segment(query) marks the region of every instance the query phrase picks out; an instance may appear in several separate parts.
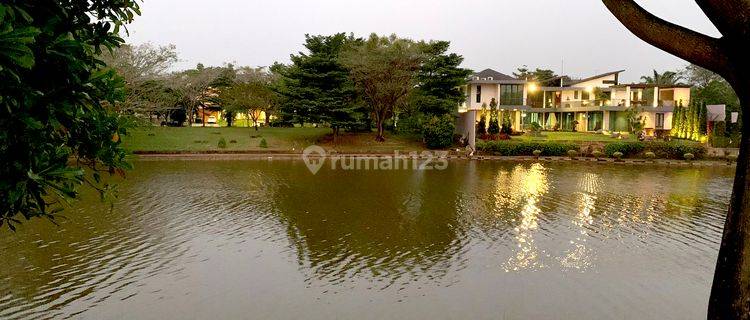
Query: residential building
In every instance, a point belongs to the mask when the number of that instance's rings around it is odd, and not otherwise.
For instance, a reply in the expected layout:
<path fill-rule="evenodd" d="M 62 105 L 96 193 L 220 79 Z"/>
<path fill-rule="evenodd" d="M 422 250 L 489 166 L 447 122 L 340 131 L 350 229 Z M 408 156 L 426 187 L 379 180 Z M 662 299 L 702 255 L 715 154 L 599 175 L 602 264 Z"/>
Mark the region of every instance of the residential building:
<path fill-rule="evenodd" d="M 465 88 L 467 99 L 459 108 L 460 119 L 458 127 L 459 133 L 474 140 L 474 128 L 483 114 L 489 119 L 490 104 L 493 99 L 498 103 L 498 113 L 511 113 L 513 131 L 522 131 L 533 123 L 537 123 L 545 130 L 552 130 L 607 133 L 629 131 L 629 111 L 633 106 L 643 122 L 646 135 L 665 135 L 671 130 L 672 116 L 675 107 L 688 104 L 690 100 L 690 87 L 683 85 L 660 86 L 651 84 L 621 84 L 619 76 L 624 70 L 613 71 L 578 80 L 563 76 L 537 82 L 518 79 L 491 69 L 487 69 L 471 76 Z"/>

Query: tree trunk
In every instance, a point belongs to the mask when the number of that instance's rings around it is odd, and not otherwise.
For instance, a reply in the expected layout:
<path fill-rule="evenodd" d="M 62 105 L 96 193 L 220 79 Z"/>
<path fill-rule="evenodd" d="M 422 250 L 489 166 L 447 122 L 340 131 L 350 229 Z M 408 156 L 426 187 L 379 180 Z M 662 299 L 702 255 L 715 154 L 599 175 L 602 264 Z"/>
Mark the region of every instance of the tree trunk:
<path fill-rule="evenodd" d="M 711 292 L 708 311 L 708 319 L 750 319 L 750 215 L 750 182 L 747 178 L 750 173 L 750 110 L 743 110 L 742 115 L 742 135 L 733 188 L 726 220 Z M 746 90 L 736 90 L 740 98 L 741 106 L 747 108 L 750 104 L 750 81 L 743 81 L 741 86 L 735 86 Z"/>
<path fill-rule="evenodd" d="M 384 134 L 384 122 L 379 116 L 377 120 L 376 118 L 377 128 L 377 135 L 375 140 L 379 142 L 383 142 L 385 141 Z"/>
<path fill-rule="evenodd" d="M 186 112 L 187 119 L 188 125 L 188 127 L 192 127 L 193 121 L 193 111 L 194 111 L 193 107 L 189 107 L 187 111 Z"/>

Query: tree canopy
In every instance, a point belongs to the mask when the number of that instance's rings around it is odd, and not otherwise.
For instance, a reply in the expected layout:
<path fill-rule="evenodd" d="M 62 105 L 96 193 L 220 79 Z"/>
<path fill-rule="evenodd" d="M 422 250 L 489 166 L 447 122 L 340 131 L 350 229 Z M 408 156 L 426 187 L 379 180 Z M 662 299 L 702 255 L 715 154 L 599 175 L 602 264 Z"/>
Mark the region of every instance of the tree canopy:
<path fill-rule="evenodd" d="M 416 73 L 419 69 L 422 57 L 421 45 L 411 40 L 399 38 L 394 35 L 386 37 L 371 34 L 369 38 L 361 44 L 348 48 L 343 54 L 341 60 L 344 66 L 350 70 L 350 75 L 369 108 L 377 128 L 376 141 L 384 141 L 385 121 L 393 116 L 396 109 L 404 106 L 415 87 L 416 81 Z"/>
<path fill-rule="evenodd" d="M 362 40 L 342 33 L 329 36 L 305 36 L 305 47 L 308 52 L 301 52 L 296 55 L 291 55 L 292 64 L 287 67 L 277 66 L 273 69 L 281 76 L 279 85 L 274 86 L 276 91 L 284 97 L 280 111 L 289 117 L 295 117 L 298 122 L 325 123 L 330 125 L 336 137 L 340 128 L 353 127 L 361 122 L 362 106 L 356 94 L 354 83 L 349 76 L 349 70 L 338 60 L 344 49 L 362 42 Z"/>
<path fill-rule="evenodd" d="M 657 72 L 657 70 L 653 70 L 653 76 L 642 76 L 641 79 L 644 82 L 649 84 L 664 85 L 675 85 L 679 84 L 683 77 L 677 72 L 671 71 L 665 71 L 662 73 Z"/>
<path fill-rule="evenodd" d="M 530 81 L 542 81 L 550 79 L 557 77 L 557 74 L 553 70 L 536 68 L 532 70 L 527 66 L 525 65 L 517 69 L 518 70 L 512 74 L 516 78 L 525 80 Z"/>
<path fill-rule="evenodd" d="M 461 88 L 473 71 L 459 67 L 464 60 L 461 55 L 453 53 L 447 53 L 450 45 L 449 41 L 434 41 L 429 43 L 425 43 L 422 50 L 423 60 L 416 74 L 417 85 L 412 102 L 416 105 L 421 112 L 429 116 L 437 116 L 455 113 L 458 107 L 465 98 L 465 94 Z"/>
<path fill-rule="evenodd" d="M 134 0 L 108 1 L 103 0 L 85 1 L 10 1 L 0 3 L 0 103 L 6 114 L 0 118 L 0 193 L 0 225 L 6 224 L 13 230 L 19 215 L 26 219 L 42 216 L 50 218 L 70 199 L 76 197 L 80 185 L 89 184 L 105 194 L 109 186 L 100 182 L 100 172 L 117 173 L 128 167 L 119 137 L 125 130 L 118 118 L 108 107 L 122 98 L 124 82 L 113 70 L 106 68 L 105 63 L 100 57 L 104 50 L 113 50 L 124 42 L 117 33 L 139 13 L 139 7 Z M 83 168 L 88 168 L 92 174 L 86 175 Z"/>

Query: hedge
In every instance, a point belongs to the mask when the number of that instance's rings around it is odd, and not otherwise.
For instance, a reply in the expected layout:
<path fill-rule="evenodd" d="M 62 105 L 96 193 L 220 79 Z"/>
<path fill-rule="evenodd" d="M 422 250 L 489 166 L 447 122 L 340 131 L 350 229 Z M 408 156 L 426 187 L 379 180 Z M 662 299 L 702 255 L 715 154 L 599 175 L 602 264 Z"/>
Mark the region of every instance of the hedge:
<path fill-rule="evenodd" d="M 653 152 L 657 158 L 683 159 L 684 154 L 688 153 L 692 153 L 696 159 L 702 158 L 706 153 L 706 149 L 701 145 L 676 141 L 667 142 L 661 141 L 655 141 L 651 142 L 615 142 L 605 145 L 604 152 L 608 157 L 612 157 L 615 152 L 621 152 L 626 157 L 635 157 L 642 156 L 647 152 Z"/>
<path fill-rule="evenodd" d="M 676 141 L 667 142 L 659 141 L 657 142 L 651 142 L 647 143 L 647 151 L 654 152 L 656 156 L 660 158 L 683 159 L 683 157 L 686 153 L 690 153 L 694 155 L 696 159 L 702 159 L 706 154 L 706 148 L 701 145 L 693 143 L 687 143 Z"/>
<path fill-rule="evenodd" d="M 532 156 L 534 150 L 541 150 L 543 156 L 563 156 L 567 155 L 569 150 L 580 150 L 580 145 L 573 143 L 549 142 L 534 142 L 530 141 L 526 142 L 502 141 L 477 141 L 477 150 L 487 153 L 502 156 Z"/>
<path fill-rule="evenodd" d="M 645 150 L 646 146 L 644 142 L 613 142 L 605 145 L 603 152 L 609 157 L 613 157 L 615 152 L 621 152 L 623 155 L 623 157 L 631 157 L 640 154 Z"/>
<path fill-rule="evenodd" d="M 696 159 L 704 158 L 707 150 L 702 145 L 677 141 L 666 142 L 662 141 L 654 141 L 652 142 L 614 142 L 606 144 L 603 151 L 607 157 L 613 157 L 616 152 L 621 152 L 624 157 L 644 157 L 646 152 L 653 152 L 657 158 L 683 159 L 686 153 L 694 154 Z M 538 150 L 542 151 L 542 156 L 567 156 L 569 150 L 580 150 L 580 144 L 576 143 L 572 143 L 547 141 L 522 141 L 524 142 L 509 140 L 511 141 L 477 141 L 477 150 L 489 154 L 503 156 L 532 156 L 534 150 Z"/>

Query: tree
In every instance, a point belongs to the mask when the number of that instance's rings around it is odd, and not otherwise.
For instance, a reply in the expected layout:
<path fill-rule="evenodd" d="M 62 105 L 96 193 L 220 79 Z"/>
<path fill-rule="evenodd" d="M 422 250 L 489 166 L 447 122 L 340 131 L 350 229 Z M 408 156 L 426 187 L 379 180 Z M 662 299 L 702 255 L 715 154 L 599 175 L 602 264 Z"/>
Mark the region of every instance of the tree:
<path fill-rule="evenodd" d="M 164 80 L 167 72 L 178 60 L 175 45 L 170 45 L 156 47 L 147 43 L 140 45 L 124 45 L 102 54 L 101 58 L 108 66 L 115 69 L 125 82 L 125 92 L 123 101 L 118 102 L 115 107 L 119 113 L 140 116 L 167 116 L 175 109 L 177 98 L 167 87 Z"/>
<path fill-rule="evenodd" d="M 653 76 L 642 76 L 641 79 L 644 83 L 659 85 L 675 85 L 679 83 L 682 79 L 682 77 L 679 73 L 671 71 L 666 71 L 660 74 L 655 70 L 653 70 Z"/>
<path fill-rule="evenodd" d="M 210 90 L 215 82 L 222 74 L 223 70 L 220 68 L 206 68 L 200 63 L 195 67 L 197 68 L 174 73 L 167 80 L 167 84 L 174 93 L 178 95 L 187 115 L 188 125 L 191 126 L 195 115 L 199 107 L 207 107 L 206 102 L 209 100 Z"/>
<path fill-rule="evenodd" d="M 714 38 L 674 24 L 658 18 L 641 7 L 633 0 L 602 0 L 606 6 L 623 25 L 641 39 L 659 48 L 697 65 L 712 71 L 727 80 L 739 97 L 740 104 L 746 106 L 750 105 L 750 62 L 747 58 L 750 54 L 750 24 L 747 19 L 750 15 L 750 0 L 696 0 L 697 4 L 721 33 L 721 38 Z M 750 319 L 750 179 L 750 129 L 743 125 L 735 178 L 709 301 L 708 319 Z M 742 112 L 743 123 L 750 121 L 750 112 Z"/>
<path fill-rule="evenodd" d="M 394 35 L 383 37 L 373 34 L 361 44 L 352 46 L 341 54 L 341 63 L 350 70 L 350 75 L 369 108 L 370 112 L 376 123 L 377 129 L 376 141 L 385 141 L 384 134 L 384 127 L 385 121 L 391 118 L 396 110 L 404 106 L 416 83 L 416 73 L 420 66 L 422 56 L 420 50 L 420 45 L 411 40 L 398 38 Z"/>
<path fill-rule="evenodd" d="M 502 124 L 501 133 L 508 135 L 512 134 L 513 130 L 512 129 L 512 122 L 511 113 L 509 112 L 503 112 L 502 115 Z"/>
<path fill-rule="evenodd" d="M 529 67 L 525 65 L 517 69 L 518 70 L 512 74 L 516 78 L 525 80 L 530 81 L 542 81 L 550 79 L 557 77 L 556 73 L 553 70 L 536 68 L 533 71 L 528 68 Z"/>
<path fill-rule="evenodd" d="M 464 91 L 459 88 L 466 84 L 466 79 L 472 74 L 472 70 L 460 68 L 464 58 L 456 53 L 447 54 L 451 42 L 445 41 L 434 41 L 424 44 L 422 50 L 424 57 L 421 65 L 416 75 L 417 87 L 412 96 L 412 103 L 417 106 L 418 110 L 429 117 L 455 113 L 457 105 L 466 99 Z"/>
<path fill-rule="evenodd" d="M 51 219 L 69 200 L 77 197 L 80 186 L 85 184 L 96 189 L 104 196 L 111 188 L 101 180 L 101 173 L 122 174 L 129 168 L 119 137 L 126 132 L 118 116 L 108 107 L 122 99 L 123 80 L 100 59 L 103 50 L 112 50 L 124 42 L 118 35 L 118 30 L 140 12 L 136 1 L 75 1 L 11 1 L 0 2 L 0 105 L 5 113 L 0 119 L 0 225 L 6 224 L 13 231 L 20 218 L 46 217 Z"/>
<path fill-rule="evenodd" d="M 246 82 L 237 82 L 221 91 L 219 98 L 225 105 L 226 112 L 237 113 L 241 112 L 246 114 L 246 119 L 252 120 L 256 131 L 258 130 L 258 123 L 260 115 L 271 105 L 274 93 L 267 82 L 262 79 L 254 79 Z"/>
<path fill-rule="evenodd" d="M 350 128 L 359 123 L 362 107 L 357 98 L 354 82 L 350 79 L 348 69 L 338 60 L 343 50 L 350 46 L 355 46 L 363 40 L 341 33 L 329 36 L 315 36 L 305 35 L 305 47 L 308 52 L 301 52 L 291 56 L 292 64 L 288 67 L 277 66 L 273 68 L 280 77 L 281 83 L 274 85 L 275 90 L 285 99 L 280 105 L 280 111 L 292 117 L 297 117 L 299 122 L 326 123 L 330 125 L 336 140 L 341 128 Z"/>
<path fill-rule="evenodd" d="M 493 98 L 492 98 L 490 103 L 489 114 L 490 112 L 489 120 L 489 124 L 487 130 L 488 134 L 494 135 L 498 134 L 500 131 L 500 127 L 498 117 L 497 101 Z"/>

